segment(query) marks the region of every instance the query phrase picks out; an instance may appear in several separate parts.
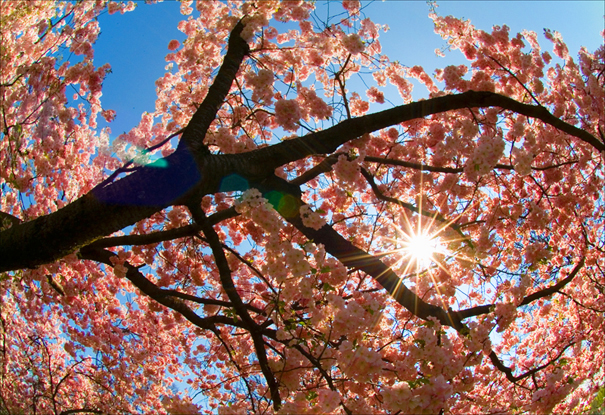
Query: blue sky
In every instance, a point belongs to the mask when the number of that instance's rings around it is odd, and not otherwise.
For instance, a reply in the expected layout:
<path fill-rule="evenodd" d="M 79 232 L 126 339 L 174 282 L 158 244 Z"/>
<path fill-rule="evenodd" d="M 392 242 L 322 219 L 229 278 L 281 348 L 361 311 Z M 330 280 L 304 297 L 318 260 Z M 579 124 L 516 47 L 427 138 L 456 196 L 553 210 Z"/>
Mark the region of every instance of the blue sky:
<path fill-rule="evenodd" d="M 113 71 L 105 80 L 102 101 L 103 108 L 117 111 L 116 120 L 110 124 L 113 137 L 128 131 L 139 123 L 142 112 L 155 110 L 155 81 L 164 74 L 167 62 L 163 59 L 168 52 L 167 44 L 172 39 L 183 40 L 184 36 L 177 28 L 177 23 L 187 17 L 180 15 L 180 2 L 172 1 L 149 5 L 140 1 L 133 12 L 100 16 L 101 34 L 95 46 L 95 64 L 100 65 L 109 62 Z M 560 31 L 574 57 L 582 45 L 593 51 L 604 41 L 600 34 L 604 27 L 604 6 L 602 1 L 440 1 L 437 10 L 438 14 L 469 18 L 475 27 L 490 31 L 493 25 L 508 25 L 513 35 L 524 29 L 536 31 L 544 49 L 550 50 L 550 43 L 541 35 L 544 28 Z M 422 65 L 430 75 L 437 68 L 466 62 L 458 51 L 447 53 L 445 58 L 435 56 L 434 49 L 444 47 L 445 41 L 434 33 L 432 21 L 428 17 L 428 6 L 425 1 L 390 1 L 365 2 L 364 12 L 377 23 L 389 25 L 390 31 L 380 34 L 383 51 L 406 66 Z M 318 7 L 326 4 L 324 0 L 317 0 Z M 423 88 L 416 88 L 418 94 L 424 93 Z M 108 125 L 101 119 L 99 126 Z"/>

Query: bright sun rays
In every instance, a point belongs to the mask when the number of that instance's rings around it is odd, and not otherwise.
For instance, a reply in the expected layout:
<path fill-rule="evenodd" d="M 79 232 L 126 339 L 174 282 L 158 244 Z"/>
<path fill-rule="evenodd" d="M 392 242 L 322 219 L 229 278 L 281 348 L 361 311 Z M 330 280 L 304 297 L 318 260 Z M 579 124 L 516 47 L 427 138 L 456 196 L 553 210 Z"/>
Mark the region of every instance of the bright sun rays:
<path fill-rule="evenodd" d="M 432 288 L 428 290 L 433 290 L 442 303 L 443 307 L 448 307 L 447 303 L 452 300 L 450 291 L 442 292 L 443 273 L 450 274 L 449 261 L 455 258 L 464 262 L 473 261 L 460 250 L 461 244 L 467 245 L 471 243 L 455 225 L 457 217 L 449 220 L 441 217 L 438 212 L 430 213 L 422 209 L 422 198 L 418 207 L 408 208 L 400 213 L 399 220 L 395 219 L 391 224 L 389 236 L 383 238 L 385 252 L 382 253 L 391 258 L 390 267 L 400 278 L 399 284 L 403 284 L 407 279 L 413 286 L 418 285 L 426 287 L 427 281 Z"/>
<path fill-rule="evenodd" d="M 399 226 L 393 223 L 393 236 L 384 238 L 389 244 L 388 252 L 392 255 L 395 262 L 391 264 L 391 268 L 400 276 L 401 282 L 411 276 L 414 284 L 418 283 L 418 278 L 430 278 L 438 295 L 445 304 L 445 300 L 442 296 L 432 271 L 439 268 L 449 274 L 444 261 L 448 256 L 457 256 L 446 247 L 451 241 L 445 241 L 444 230 L 452 223 L 437 223 L 434 217 L 428 218 L 419 214 L 411 220 L 407 215 L 403 213 Z"/>
<path fill-rule="evenodd" d="M 440 269 L 450 274 L 444 261 L 453 257 L 467 259 L 458 252 L 453 252 L 447 247 L 452 243 L 457 246 L 460 242 L 469 242 L 459 230 L 455 231 L 453 226 L 458 217 L 448 220 L 441 217 L 438 212 L 430 213 L 423 209 L 423 197 L 418 197 L 418 207 L 402 212 L 398 224 L 393 222 L 391 235 L 383 240 L 388 243 L 387 254 L 393 255 L 396 260 L 391 266 L 403 280 L 413 274 L 417 276 L 426 272 L 430 274 L 432 269 Z M 420 187 L 422 190 L 423 184 L 421 179 Z"/>
<path fill-rule="evenodd" d="M 406 222 L 399 226 L 395 226 L 395 238 L 387 238 L 393 245 L 391 252 L 398 256 L 397 264 L 396 268 L 403 268 L 403 273 L 418 272 L 429 268 L 436 264 L 439 265 L 438 257 L 442 257 L 448 253 L 446 246 L 442 243 L 442 239 L 440 235 L 442 228 L 431 233 L 432 223 L 422 224 L 420 217 L 415 227 L 406 216 L 404 216 Z"/>
<path fill-rule="evenodd" d="M 408 240 L 403 243 L 402 253 L 409 257 L 410 260 L 414 261 L 422 268 L 428 267 L 434 260 L 434 254 L 438 252 L 443 252 L 445 249 L 440 242 L 440 238 L 430 234 L 425 231 L 421 231 L 420 233 L 415 233 L 411 235 L 407 235 Z"/>

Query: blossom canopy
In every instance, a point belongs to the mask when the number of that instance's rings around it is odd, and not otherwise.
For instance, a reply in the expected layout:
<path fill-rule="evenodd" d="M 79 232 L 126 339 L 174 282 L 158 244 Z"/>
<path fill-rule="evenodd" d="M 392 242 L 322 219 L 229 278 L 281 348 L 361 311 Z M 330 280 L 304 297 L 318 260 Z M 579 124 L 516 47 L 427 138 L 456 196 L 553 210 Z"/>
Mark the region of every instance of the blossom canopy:
<path fill-rule="evenodd" d="M 542 45 L 533 31 L 512 34 L 506 25 L 484 31 L 461 19 L 429 12 L 437 33 L 467 61 L 428 73 L 420 66 L 406 66 L 382 52 L 379 36 L 384 28 L 365 15 L 367 3 L 347 0 L 320 19 L 315 1 L 180 2 L 182 39 L 163 43 L 168 65 L 156 84 L 155 111 L 143 113 L 137 127 L 113 137 L 110 124 L 121 112 L 102 106 L 103 83 L 112 66 L 94 61 L 95 43 L 101 31 L 98 16 L 131 13 L 136 3 L 99 0 L 95 2 L 14 1 L 2 3 L 0 97 L 0 325 L 3 356 L 0 371 L 0 413 L 348 413 L 584 413 L 604 383 L 605 247 L 604 159 L 605 155 L 605 48 L 570 52 L 559 33 L 547 30 Z M 413 91 L 421 85 L 426 97 L 415 101 Z"/>

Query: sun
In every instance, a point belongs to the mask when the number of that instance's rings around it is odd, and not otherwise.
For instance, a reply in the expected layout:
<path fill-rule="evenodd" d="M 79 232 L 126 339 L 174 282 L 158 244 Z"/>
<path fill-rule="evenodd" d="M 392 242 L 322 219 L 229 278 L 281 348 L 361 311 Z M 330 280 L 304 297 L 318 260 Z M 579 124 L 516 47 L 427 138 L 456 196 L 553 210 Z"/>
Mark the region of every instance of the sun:
<path fill-rule="evenodd" d="M 388 249 L 389 253 L 396 255 L 397 259 L 393 266 L 400 269 L 403 274 L 414 273 L 419 273 L 436 267 L 443 268 L 443 260 L 451 254 L 447 246 L 448 242 L 444 240 L 444 230 L 448 225 L 435 226 L 434 220 L 427 223 L 422 223 L 422 218 L 417 218 L 413 221 L 403 215 L 399 224 L 392 224 L 392 236 L 383 239 L 391 246 Z"/>
<path fill-rule="evenodd" d="M 443 253 L 444 249 L 439 236 L 431 234 L 426 231 L 421 231 L 404 235 L 401 241 L 401 254 L 413 264 L 415 265 L 416 269 L 423 269 L 429 267 L 432 263 L 436 261 L 435 254 L 439 253 Z"/>
<path fill-rule="evenodd" d="M 434 253 L 441 249 L 439 238 L 433 237 L 426 232 L 422 232 L 417 234 L 409 235 L 409 240 L 404 243 L 403 252 L 420 265 L 424 266 L 429 265 L 433 258 Z"/>

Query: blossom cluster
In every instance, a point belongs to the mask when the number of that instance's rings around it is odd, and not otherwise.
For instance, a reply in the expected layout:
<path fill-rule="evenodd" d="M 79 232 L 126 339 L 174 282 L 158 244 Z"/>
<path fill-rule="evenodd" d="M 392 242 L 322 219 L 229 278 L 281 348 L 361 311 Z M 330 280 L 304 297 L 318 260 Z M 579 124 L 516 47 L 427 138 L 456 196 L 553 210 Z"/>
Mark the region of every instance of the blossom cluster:
<path fill-rule="evenodd" d="M 219 147 L 220 151 L 226 154 L 232 153 L 236 152 L 237 144 L 236 139 L 231 132 L 227 127 L 219 127 L 216 131 L 207 133 L 207 143 Z"/>
<path fill-rule="evenodd" d="M 532 171 L 531 166 L 533 159 L 533 155 L 524 149 L 515 148 L 512 149 L 513 161 L 513 166 L 516 172 L 521 176 L 525 176 L 530 175 Z"/>
<path fill-rule="evenodd" d="M 324 226 L 326 222 L 318 212 L 314 212 L 309 205 L 305 205 L 300 208 L 300 215 L 304 225 L 311 228 L 317 230 Z"/>
<path fill-rule="evenodd" d="M 347 51 L 353 55 L 356 55 L 364 51 L 364 44 L 362 39 L 356 32 L 347 36 L 344 36 L 342 39 L 343 44 Z"/>
<path fill-rule="evenodd" d="M 131 1 L 130 0 L 127 4 L 122 2 L 110 1 L 107 6 L 109 15 L 119 12 L 123 14 L 126 12 L 134 10 L 135 6 L 136 6 L 135 2 Z"/>
<path fill-rule="evenodd" d="M 306 259 L 304 251 L 297 249 L 291 249 L 286 252 L 285 261 L 291 274 L 295 277 L 301 276 L 305 275 L 309 273 L 311 269 L 310 265 Z"/>
<path fill-rule="evenodd" d="M 552 255 L 552 253 L 544 243 L 537 242 L 539 243 L 533 243 L 526 247 L 525 254 L 525 260 L 528 264 L 532 264 L 535 266 L 536 263 L 550 259 Z"/>
<path fill-rule="evenodd" d="M 363 180 L 360 174 L 360 170 L 361 168 L 360 164 L 363 160 L 363 155 L 352 160 L 350 160 L 346 155 L 340 155 L 338 158 L 338 162 L 333 165 L 333 169 L 336 175 L 339 180 L 345 187 L 352 188 L 356 187 L 359 182 Z"/>
<path fill-rule="evenodd" d="M 319 120 L 329 119 L 332 114 L 332 108 L 320 97 L 319 97 L 314 89 L 298 86 L 299 97 L 298 99 L 301 104 L 302 108 L 300 108 L 303 117 L 307 120 L 307 114 Z"/>
<path fill-rule="evenodd" d="M 335 288 L 340 288 L 346 280 L 347 276 L 347 268 L 339 261 L 335 258 L 326 256 L 325 248 L 321 243 L 317 246 L 309 244 L 305 246 L 308 251 L 312 249 L 317 268 L 320 270 L 319 277 L 321 281 L 330 285 Z"/>
<path fill-rule="evenodd" d="M 269 106 L 272 102 L 273 94 L 272 86 L 275 78 L 273 72 L 266 69 L 262 69 L 255 73 L 253 72 L 246 74 L 246 79 L 249 85 L 252 87 L 253 91 L 252 99 L 263 103 Z"/>
<path fill-rule="evenodd" d="M 358 14 L 360 9 L 361 5 L 361 4 L 359 0 L 343 0 L 342 3 L 343 8 L 352 14 Z"/>
<path fill-rule="evenodd" d="M 385 401 L 385 406 L 391 411 L 405 413 L 432 413 L 439 412 L 442 408 L 441 403 L 447 400 L 452 395 L 453 387 L 441 374 L 417 388 L 412 389 L 407 382 L 398 382 L 390 386 L 385 386 L 381 393 Z"/>
<path fill-rule="evenodd" d="M 497 321 L 498 325 L 497 332 L 503 332 L 510 324 L 514 322 L 517 316 L 517 309 L 515 304 L 511 303 L 497 303 L 495 307 L 495 314 L 497 317 Z"/>
<path fill-rule="evenodd" d="M 550 220 L 549 213 L 538 204 L 532 201 L 530 204 L 530 210 L 527 219 L 531 227 L 535 229 L 541 229 L 548 226 Z"/>
<path fill-rule="evenodd" d="M 384 95 L 384 93 L 377 88 L 375 87 L 371 87 L 366 93 L 370 100 L 370 102 L 374 102 L 382 104 L 385 102 Z"/>
<path fill-rule="evenodd" d="M 360 382 L 366 382 L 370 380 L 373 375 L 381 371 L 383 367 L 383 363 L 381 359 L 381 354 L 362 345 L 355 348 L 350 341 L 346 340 L 341 345 L 339 349 L 340 354 L 339 359 L 341 363 L 341 370 L 348 376 Z"/>
<path fill-rule="evenodd" d="M 240 36 L 247 41 L 251 41 L 255 33 L 263 27 L 268 25 L 268 21 L 266 16 L 262 13 L 256 13 L 250 16 L 246 16 L 243 20 L 244 24 L 244 28 L 242 31 Z"/>
<path fill-rule="evenodd" d="M 474 181 L 478 178 L 490 172 L 496 165 L 503 153 L 505 146 L 504 141 L 500 135 L 483 134 L 478 141 L 477 145 L 472 156 L 468 159 L 464 169 L 465 173 L 469 180 Z"/>
<path fill-rule="evenodd" d="M 281 221 L 276 212 L 268 202 L 257 189 L 253 188 L 245 191 L 239 200 L 235 203 L 235 208 L 238 213 L 242 214 L 243 217 L 252 219 L 257 224 L 266 232 L 270 234 L 278 231 L 281 226 Z"/>
<path fill-rule="evenodd" d="M 298 130 L 298 123 L 301 117 L 301 114 L 298 102 L 296 100 L 292 100 L 280 99 L 275 104 L 275 117 L 276 121 L 284 130 L 293 132 Z"/>

